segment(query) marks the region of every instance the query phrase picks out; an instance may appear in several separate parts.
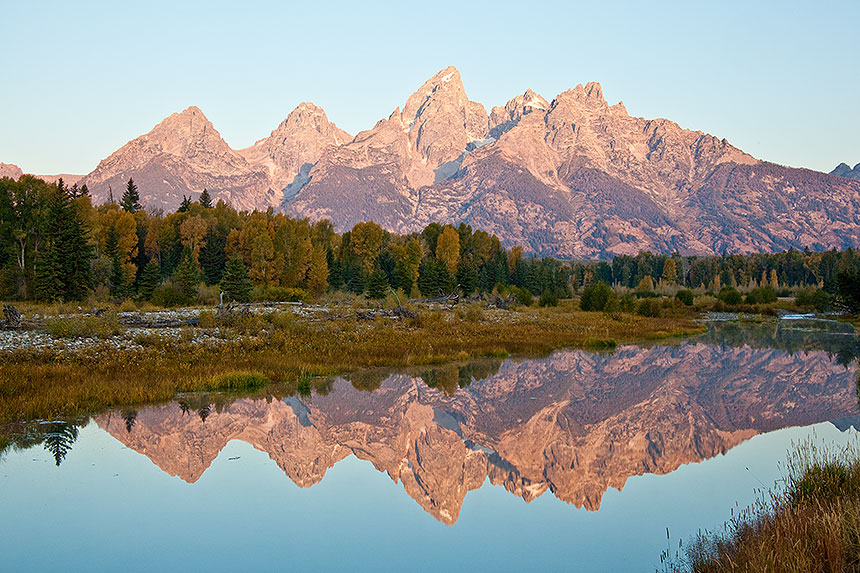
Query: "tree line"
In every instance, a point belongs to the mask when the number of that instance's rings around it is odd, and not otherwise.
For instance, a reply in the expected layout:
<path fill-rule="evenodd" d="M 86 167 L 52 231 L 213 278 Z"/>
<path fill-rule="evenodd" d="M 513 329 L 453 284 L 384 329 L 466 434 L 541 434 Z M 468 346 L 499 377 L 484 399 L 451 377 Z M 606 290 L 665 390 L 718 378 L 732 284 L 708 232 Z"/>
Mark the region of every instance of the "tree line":
<path fill-rule="evenodd" d="M 93 294 L 98 298 L 150 300 L 166 306 L 193 303 L 205 287 L 217 287 L 235 301 L 313 299 L 332 289 L 346 291 L 382 299 L 390 289 L 400 289 L 406 296 L 431 298 L 457 291 L 466 296 L 499 288 L 536 295 L 549 293 L 549 299 L 570 296 L 570 266 L 557 260 L 524 257 L 522 248 L 503 249 L 498 238 L 464 224 L 456 226 L 432 223 L 419 233 L 392 234 L 373 222 L 362 222 L 340 235 L 328 220 L 312 222 L 266 211 L 238 211 L 222 200 L 214 204 L 205 189 L 195 202 L 186 196 L 176 212 L 148 211 L 141 208 L 138 187 L 130 178 L 120 201 L 94 205 L 86 187 L 68 186 L 61 180 L 52 185 L 26 174 L 18 179 L 0 178 L 0 299 L 63 301 L 81 300 Z"/>
<path fill-rule="evenodd" d="M 853 250 L 818 252 L 793 250 L 766 254 L 691 256 L 655 254 L 620 255 L 609 261 L 563 261 L 525 256 L 521 247 L 504 248 L 497 237 L 462 223 L 457 226 L 432 223 L 418 233 L 393 234 L 372 222 L 359 223 L 340 235 L 328 220 L 312 222 L 266 211 L 237 211 L 225 201 L 214 203 L 205 189 L 195 202 L 186 196 L 175 213 L 142 209 L 137 185 L 130 178 L 120 200 L 94 206 L 86 186 L 50 184 L 28 174 L 16 180 L 0 178 L 0 299 L 55 301 L 83 300 L 93 294 L 98 298 L 150 300 L 165 306 L 194 303 L 206 289 L 219 289 L 236 301 L 314 299 L 328 291 L 339 290 L 381 299 L 389 289 L 400 289 L 406 296 L 432 298 L 458 291 L 464 295 L 502 290 L 528 302 L 535 295 L 550 303 L 596 283 L 648 292 L 658 285 L 718 293 L 727 287 L 747 291 L 771 287 L 776 292 L 812 286 L 860 303 L 860 256 Z"/>
<path fill-rule="evenodd" d="M 718 292 L 724 287 L 729 286 L 743 290 L 769 286 L 775 289 L 816 286 L 831 289 L 836 289 L 837 274 L 840 269 L 854 269 L 860 266 L 860 259 L 857 252 L 850 248 L 843 251 L 834 250 L 821 252 L 791 250 L 777 253 L 732 254 L 709 256 L 682 256 L 676 253 L 670 255 L 641 252 L 634 256 L 626 255 L 615 256 L 611 261 L 590 261 L 573 263 L 571 283 L 575 288 L 602 281 L 608 285 L 637 289 L 649 285 L 668 284 L 686 288 Z"/>

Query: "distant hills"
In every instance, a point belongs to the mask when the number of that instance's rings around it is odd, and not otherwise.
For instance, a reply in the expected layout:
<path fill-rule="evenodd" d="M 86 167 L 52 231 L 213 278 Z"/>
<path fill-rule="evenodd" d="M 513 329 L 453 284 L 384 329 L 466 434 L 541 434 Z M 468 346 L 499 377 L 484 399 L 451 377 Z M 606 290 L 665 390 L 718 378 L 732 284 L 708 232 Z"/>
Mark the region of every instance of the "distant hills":
<path fill-rule="evenodd" d="M 459 72 L 450 66 L 431 77 L 386 119 L 353 137 L 332 123 L 320 107 L 303 102 L 268 136 L 247 149 L 233 150 L 199 109 L 194 106 L 171 116 L 104 159 L 93 172 L 81 178 L 99 202 L 119 195 L 129 177 L 136 179 L 144 206 L 176 209 L 185 194 L 195 199 L 203 189 L 241 209 L 274 209 L 293 216 L 331 219 L 341 232 L 360 221 L 374 220 L 393 232 L 418 231 L 430 222 L 465 223 L 499 236 L 505 245 L 521 244 L 531 253 L 564 257 L 604 257 L 647 250 L 690 254 L 860 247 L 860 183 L 845 175 L 844 163 L 831 174 L 784 167 L 759 160 L 713 135 L 684 129 L 667 119 L 647 119 L 630 116 L 621 102 L 609 106 L 598 83 L 580 85 L 549 100 L 530 90 L 489 111 L 481 104 L 468 99 Z"/>
<path fill-rule="evenodd" d="M 856 164 L 853 169 L 847 164 L 843 162 L 838 165 L 830 174 L 838 176 L 843 177 L 860 180 L 860 163 Z"/>

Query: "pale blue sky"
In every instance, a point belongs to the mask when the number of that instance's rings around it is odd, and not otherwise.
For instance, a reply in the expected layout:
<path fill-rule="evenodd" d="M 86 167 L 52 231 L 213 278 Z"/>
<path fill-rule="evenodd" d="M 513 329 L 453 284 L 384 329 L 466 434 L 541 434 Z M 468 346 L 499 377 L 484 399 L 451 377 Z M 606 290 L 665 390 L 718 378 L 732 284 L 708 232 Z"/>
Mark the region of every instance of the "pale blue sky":
<path fill-rule="evenodd" d="M 201 108 L 232 148 L 242 148 L 265 136 L 302 100 L 323 106 L 330 119 L 353 134 L 386 117 L 432 74 L 450 64 L 459 67 L 469 97 L 491 108 L 532 87 L 550 100 L 562 90 L 593 80 L 601 82 L 610 104 L 622 99 L 631 115 L 670 118 L 684 127 L 709 132 L 764 160 L 828 171 L 840 162 L 860 163 L 860 2 L 735 2 L 447 2 L 201 2 L 53 2 L 0 0 L 0 74 L 0 160 L 35 173 L 87 173 L 118 147 L 149 130 L 164 117 L 193 104 Z"/>

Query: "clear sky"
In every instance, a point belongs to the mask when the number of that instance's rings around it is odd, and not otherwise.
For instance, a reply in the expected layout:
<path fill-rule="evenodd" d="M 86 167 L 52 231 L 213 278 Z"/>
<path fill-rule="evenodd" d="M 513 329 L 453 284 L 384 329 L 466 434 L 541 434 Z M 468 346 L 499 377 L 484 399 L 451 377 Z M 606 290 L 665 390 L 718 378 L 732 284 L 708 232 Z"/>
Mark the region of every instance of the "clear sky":
<path fill-rule="evenodd" d="M 558 92 L 592 80 L 601 82 L 610 105 L 622 99 L 631 115 L 670 118 L 686 128 L 709 132 L 762 159 L 786 165 L 829 171 L 842 160 L 852 165 L 860 161 L 860 1 L 784 1 L 572 2 L 370 2 L 179 2 L 55 2 L 0 0 L 0 162 L 15 163 L 29 173 L 87 173 L 118 147 L 149 130 L 166 116 L 193 104 L 201 108 L 232 148 L 243 148 L 264 137 L 302 100 L 322 106 L 332 121 L 353 134 L 386 117 L 431 75 L 450 64 L 459 67 L 468 96 L 489 108 L 531 88 L 551 100 Z"/>

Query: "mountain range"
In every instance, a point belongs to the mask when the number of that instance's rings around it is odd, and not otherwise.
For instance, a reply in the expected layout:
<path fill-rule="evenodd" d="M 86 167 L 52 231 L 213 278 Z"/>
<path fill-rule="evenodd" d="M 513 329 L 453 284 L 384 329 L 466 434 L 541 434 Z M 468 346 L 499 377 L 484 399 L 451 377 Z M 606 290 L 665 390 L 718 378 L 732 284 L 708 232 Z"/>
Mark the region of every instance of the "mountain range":
<path fill-rule="evenodd" d="M 245 149 L 233 150 L 196 106 L 169 116 L 149 132 L 119 148 L 77 183 L 87 185 L 97 202 L 119 197 L 129 177 L 136 179 L 144 206 L 176 209 L 185 194 L 195 198 L 206 188 L 214 198 L 227 200 L 240 209 L 274 209 L 293 216 L 330 219 L 341 232 L 361 221 L 373 220 L 389 230 L 403 233 L 417 231 L 431 222 L 465 224 L 497 235 L 506 246 L 520 244 L 533 254 L 566 257 L 607 257 L 647 250 L 688 254 L 765 251 L 810 247 L 815 250 L 860 246 L 860 181 L 804 169 L 789 168 L 759 160 L 711 134 L 684 129 L 667 119 L 647 119 L 630 116 L 622 102 L 609 106 L 598 83 L 579 85 L 549 100 L 530 90 L 491 110 L 468 98 L 458 70 L 450 66 L 431 77 L 386 119 L 353 136 L 334 125 L 321 108 L 302 102 L 270 135 Z"/>
<path fill-rule="evenodd" d="M 413 376 L 406 374 L 381 375 L 370 385 L 336 379 L 329 391 L 304 398 L 295 395 L 281 400 L 240 399 L 201 416 L 177 403 L 147 407 L 134 414 L 133 423 L 119 412 L 100 414 L 94 421 L 123 444 L 149 458 L 161 469 L 190 483 L 196 483 L 230 440 L 242 440 L 264 452 L 301 488 L 321 482 L 329 468 L 351 455 L 371 462 L 376 470 L 384 472 L 429 513 L 447 525 L 456 522 L 467 493 L 488 481 L 529 502 L 550 490 L 557 499 L 595 511 L 608 488 L 622 489 L 631 476 L 669 473 L 686 464 L 713 458 L 760 433 L 832 420 L 856 422 L 856 371 L 836 364 L 828 352 L 817 350 L 794 353 L 770 349 L 738 348 L 692 343 L 677 347 L 624 347 L 611 355 L 564 349 L 545 358 L 481 364 L 448 365 Z M 434 380 L 440 388 L 429 388 L 427 380 Z M 471 382 L 459 389 L 458 380 Z"/>

